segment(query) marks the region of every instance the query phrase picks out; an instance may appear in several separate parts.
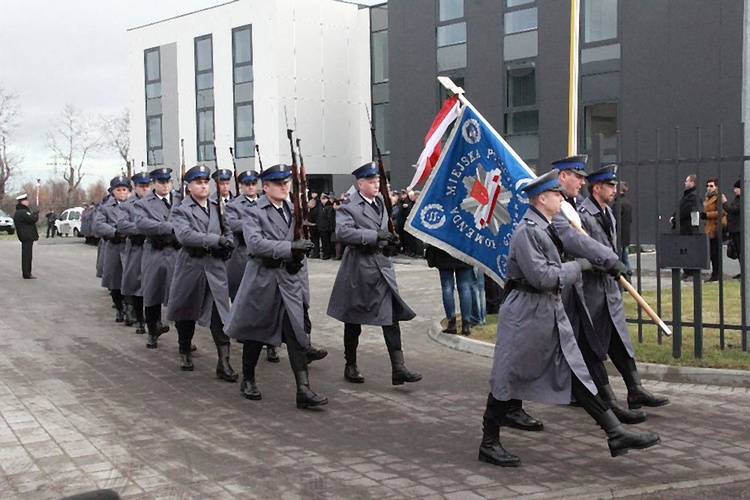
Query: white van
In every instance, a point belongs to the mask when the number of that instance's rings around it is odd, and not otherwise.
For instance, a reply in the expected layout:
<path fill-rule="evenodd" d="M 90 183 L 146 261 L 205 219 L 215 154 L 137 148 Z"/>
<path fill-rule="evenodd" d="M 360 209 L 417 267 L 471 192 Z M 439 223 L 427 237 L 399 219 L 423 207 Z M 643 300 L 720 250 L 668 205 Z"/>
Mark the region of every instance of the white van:
<path fill-rule="evenodd" d="M 68 236 L 71 234 L 76 237 L 80 236 L 81 222 L 81 213 L 85 210 L 81 207 L 73 207 L 64 211 L 55 222 L 58 234 Z"/>

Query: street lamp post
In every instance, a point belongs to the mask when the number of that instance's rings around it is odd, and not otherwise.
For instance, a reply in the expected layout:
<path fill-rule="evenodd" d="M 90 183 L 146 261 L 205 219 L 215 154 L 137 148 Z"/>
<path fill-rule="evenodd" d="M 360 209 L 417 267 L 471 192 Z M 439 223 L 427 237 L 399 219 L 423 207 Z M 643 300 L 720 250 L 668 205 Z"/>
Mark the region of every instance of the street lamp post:
<path fill-rule="evenodd" d="M 39 178 L 37 178 L 36 200 L 36 205 L 37 209 L 39 205 L 39 195 L 41 184 L 41 179 Z"/>

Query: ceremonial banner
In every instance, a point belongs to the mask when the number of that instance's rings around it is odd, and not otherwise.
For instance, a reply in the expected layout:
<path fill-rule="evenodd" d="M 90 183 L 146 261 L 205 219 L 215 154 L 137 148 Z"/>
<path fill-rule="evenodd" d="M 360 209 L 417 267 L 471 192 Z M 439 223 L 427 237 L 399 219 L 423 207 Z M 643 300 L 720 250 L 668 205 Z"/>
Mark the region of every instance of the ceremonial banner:
<path fill-rule="evenodd" d="M 506 277 L 508 248 L 513 231 L 528 207 L 528 200 L 520 188 L 536 176 L 522 160 L 468 101 L 462 99 L 464 106 L 441 155 L 407 222 L 407 230 L 423 241 L 446 251 L 458 259 L 479 267 L 501 285 Z"/>

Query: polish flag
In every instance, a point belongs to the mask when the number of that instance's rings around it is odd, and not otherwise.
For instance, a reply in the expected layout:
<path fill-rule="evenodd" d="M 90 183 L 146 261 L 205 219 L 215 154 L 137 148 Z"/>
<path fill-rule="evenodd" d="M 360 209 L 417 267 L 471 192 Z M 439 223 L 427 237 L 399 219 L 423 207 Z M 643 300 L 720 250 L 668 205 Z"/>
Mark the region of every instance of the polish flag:
<path fill-rule="evenodd" d="M 447 129 L 450 125 L 460 114 L 460 105 L 457 94 L 446 99 L 442 107 L 433 122 L 425 138 L 425 146 L 420 156 L 416 165 L 416 172 L 407 190 L 411 190 L 413 187 L 427 179 L 433 167 L 436 163 L 440 155 L 441 149 L 441 139 Z"/>

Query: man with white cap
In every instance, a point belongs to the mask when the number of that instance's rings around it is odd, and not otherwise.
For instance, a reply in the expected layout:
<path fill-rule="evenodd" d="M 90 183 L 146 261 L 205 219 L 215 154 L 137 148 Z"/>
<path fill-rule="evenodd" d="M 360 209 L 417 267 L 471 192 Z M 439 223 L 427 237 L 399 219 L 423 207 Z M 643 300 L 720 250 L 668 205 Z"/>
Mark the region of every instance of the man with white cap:
<path fill-rule="evenodd" d="M 22 246 L 22 273 L 23 279 L 37 279 L 31 274 L 32 264 L 33 242 L 38 240 L 38 232 L 36 226 L 39 215 L 39 211 L 32 211 L 29 207 L 29 200 L 27 194 L 24 193 L 16 197 L 17 204 L 15 213 L 13 217 L 17 236 Z"/>

